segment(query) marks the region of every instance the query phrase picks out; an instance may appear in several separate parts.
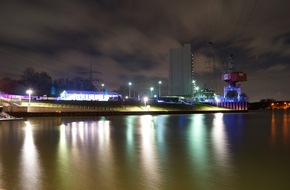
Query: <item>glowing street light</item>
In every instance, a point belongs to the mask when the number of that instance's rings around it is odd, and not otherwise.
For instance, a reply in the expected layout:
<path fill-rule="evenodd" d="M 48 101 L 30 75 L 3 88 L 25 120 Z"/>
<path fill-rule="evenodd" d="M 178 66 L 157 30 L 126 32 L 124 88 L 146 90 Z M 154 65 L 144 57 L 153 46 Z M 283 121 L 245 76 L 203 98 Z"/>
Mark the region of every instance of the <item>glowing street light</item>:
<path fill-rule="evenodd" d="M 199 91 L 199 87 L 197 86 L 195 86 L 195 91 L 196 89 L 197 96 L 199 96 L 199 92 L 197 91 Z"/>
<path fill-rule="evenodd" d="M 196 81 L 194 80 L 192 80 L 192 95 L 195 96 L 196 96 Z"/>
<path fill-rule="evenodd" d="M 153 87 L 150 87 L 151 97 L 153 97 L 153 93 L 154 89 Z"/>
<path fill-rule="evenodd" d="M 130 82 L 128 83 L 129 87 L 129 99 L 131 96 L 131 87 L 132 83 Z"/>
<path fill-rule="evenodd" d="M 143 98 L 145 107 L 146 107 L 146 104 L 148 100 L 148 97 L 144 96 L 146 97 Z"/>
<path fill-rule="evenodd" d="M 103 97 L 103 100 L 105 95 L 104 89 L 104 85 L 105 86 L 103 82 L 101 85 L 102 89 Z"/>
<path fill-rule="evenodd" d="M 162 81 L 159 81 L 159 92 L 158 96 L 161 97 L 161 87 Z"/>
<path fill-rule="evenodd" d="M 31 98 L 31 94 L 34 92 L 30 89 L 29 89 L 25 92 L 29 95 L 29 99 L 28 106 L 30 106 Z"/>

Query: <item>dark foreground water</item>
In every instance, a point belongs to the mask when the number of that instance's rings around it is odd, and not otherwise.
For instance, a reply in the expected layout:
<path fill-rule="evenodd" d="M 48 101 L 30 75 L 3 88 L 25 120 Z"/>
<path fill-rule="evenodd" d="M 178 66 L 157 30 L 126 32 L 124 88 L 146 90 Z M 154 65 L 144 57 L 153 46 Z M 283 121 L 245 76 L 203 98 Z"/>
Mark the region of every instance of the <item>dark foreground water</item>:
<path fill-rule="evenodd" d="M 230 113 L 178 115 L 165 115 L 153 116 L 149 115 L 137 116 L 89 117 L 37 118 L 30 118 L 26 121 L 0 122 L 0 189 L 13 190 L 92 190 L 96 189 L 105 190 L 152 190 L 156 189 L 173 190 L 258 190 L 290 190 L 290 110 L 254 112 L 234 114 Z"/>

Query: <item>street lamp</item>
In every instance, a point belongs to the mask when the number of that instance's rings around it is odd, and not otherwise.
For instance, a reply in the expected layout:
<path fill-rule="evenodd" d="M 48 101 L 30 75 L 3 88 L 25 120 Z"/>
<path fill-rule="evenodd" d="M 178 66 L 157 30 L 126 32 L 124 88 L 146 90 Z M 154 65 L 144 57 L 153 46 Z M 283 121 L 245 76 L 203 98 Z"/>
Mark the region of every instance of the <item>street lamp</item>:
<path fill-rule="evenodd" d="M 131 87 L 132 83 L 130 82 L 128 83 L 129 87 L 129 99 L 131 96 Z"/>
<path fill-rule="evenodd" d="M 102 89 L 103 97 L 103 101 L 104 99 L 105 94 L 104 90 L 104 86 L 105 86 L 103 82 L 101 85 Z"/>
<path fill-rule="evenodd" d="M 196 96 L 196 81 L 194 80 L 192 80 L 192 96 Z"/>
<path fill-rule="evenodd" d="M 31 99 L 31 95 L 33 91 L 30 89 L 29 89 L 25 92 L 29 95 L 29 99 L 28 106 L 30 106 Z"/>
<path fill-rule="evenodd" d="M 195 90 L 196 90 L 197 97 L 199 97 L 199 93 L 198 90 L 199 92 L 199 87 L 197 86 L 195 86 Z"/>
<path fill-rule="evenodd" d="M 151 96 L 152 98 L 153 96 L 153 92 L 154 88 L 152 87 L 150 88 Z"/>
<path fill-rule="evenodd" d="M 146 104 L 148 100 L 148 97 L 144 96 L 146 97 L 143 98 L 145 107 L 146 107 Z"/>
<path fill-rule="evenodd" d="M 159 81 L 159 92 L 158 96 L 161 97 L 161 87 L 162 81 Z"/>

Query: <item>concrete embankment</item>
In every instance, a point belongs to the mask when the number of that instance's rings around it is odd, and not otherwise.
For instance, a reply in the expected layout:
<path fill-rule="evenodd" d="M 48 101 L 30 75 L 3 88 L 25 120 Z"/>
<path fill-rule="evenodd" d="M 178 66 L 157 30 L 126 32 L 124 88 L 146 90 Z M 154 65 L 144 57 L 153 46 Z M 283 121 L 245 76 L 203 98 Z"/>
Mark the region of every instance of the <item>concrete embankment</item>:
<path fill-rule="evenodd" d="M 29 105 L 23 105 L 20 107 L 8 107 L 4 108 L 5 112 L 15 117 L 37 117 L 60 116 L 91 116 L 114 115 L 140 115 L 149 114 L 153 115 L 166 114 L 182 114 L 203 113 L 226 112 L 244 112 L 244 110 L 235 110 L 218 107 L 207 105 L 200 104 L 196 105 L 172 104 L 162 104 L 152 103 L 149 105 L 145 105 L 140 103 L 132 102 L 74 102 L 34 102 Z"/>

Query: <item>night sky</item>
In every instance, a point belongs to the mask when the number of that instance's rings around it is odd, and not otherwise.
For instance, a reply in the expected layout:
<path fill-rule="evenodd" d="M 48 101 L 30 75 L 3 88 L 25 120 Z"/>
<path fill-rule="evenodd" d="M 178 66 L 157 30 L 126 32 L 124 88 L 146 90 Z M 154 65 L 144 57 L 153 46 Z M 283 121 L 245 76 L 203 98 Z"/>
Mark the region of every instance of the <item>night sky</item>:
<path fill-rule="evenodd" d="M 46 71 L 54 79 L 61 77 L 89 77 L 90 64 L 94 72 L 98 71 L 102 74 L 94 74 L 94 78 L 101 78 L 109 90 L 117 89 L 122 85 L 128 85 L 129 80 L 133 83 L 132 88 L 141 91 L 149 90 L 150 86 L 158 87 L 158 81 L 163 80 L 163 88 L 167 88 L 168 72 L 168 53 L 170 48 L 178 48 L 184 43 L 191 43 L 195 61 L 195 72 L 198 85 L 202 86 L 206 84 L 208 88 L 216 89 L 219 93 L 223 93 L 222 88 L 221 74 L 225 71 L 228 58 L 231 54 L 238 69 L 248 74 L 248 81 L 242 84 L 242 89 L 249 97 L 251 102 L 266 98 L 273 98 L 277 100 L 290 100 L 290 0 L 194 0 L 94 0 L 9 0 L 0 2 L 0 78 L 7 77 L 19 79 L 24 69 L 31 66 L 38 72 Z"/>

